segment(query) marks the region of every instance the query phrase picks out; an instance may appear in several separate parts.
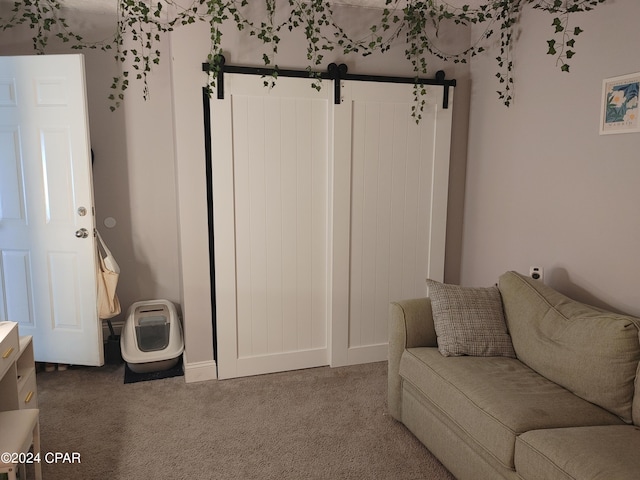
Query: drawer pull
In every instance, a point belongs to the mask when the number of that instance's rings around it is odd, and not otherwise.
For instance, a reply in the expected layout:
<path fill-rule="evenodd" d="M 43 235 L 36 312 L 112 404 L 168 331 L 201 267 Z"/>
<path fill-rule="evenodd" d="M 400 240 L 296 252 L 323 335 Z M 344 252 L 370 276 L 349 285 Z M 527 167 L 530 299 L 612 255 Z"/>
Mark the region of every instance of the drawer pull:
<path fill-rule="evenodd" d="M 34 392 L 30 390 L 26 397 L 24 403 L 27 404 L 31 401 L 34 395 Z"/>
<path fill-rule="evenodd" d="M 7 358 L 13 353 L 14 349 L 14 347 L 12 346 L 2 355 L 2 359 L 6 359 Z"/>

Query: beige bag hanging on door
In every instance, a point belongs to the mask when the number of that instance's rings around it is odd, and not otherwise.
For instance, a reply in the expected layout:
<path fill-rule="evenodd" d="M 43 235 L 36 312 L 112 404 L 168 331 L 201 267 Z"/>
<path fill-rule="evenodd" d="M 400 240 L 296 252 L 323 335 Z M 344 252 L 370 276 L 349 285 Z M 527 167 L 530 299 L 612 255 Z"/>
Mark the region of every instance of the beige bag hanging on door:
<path fill-rule="evenodd" d="M 113 317 L 121 312 L 121 307 L 116 291 L 120 270 L 116 261 L 102 239 L 97 229 L 96 234 L 99 242 L 98 249 L 99 264 L 97 268 L 97 301 L 98 315 L 100 319 L 108 319 Z M 100 247 L 104 250 L 105 255 L 103 256 Z"/>

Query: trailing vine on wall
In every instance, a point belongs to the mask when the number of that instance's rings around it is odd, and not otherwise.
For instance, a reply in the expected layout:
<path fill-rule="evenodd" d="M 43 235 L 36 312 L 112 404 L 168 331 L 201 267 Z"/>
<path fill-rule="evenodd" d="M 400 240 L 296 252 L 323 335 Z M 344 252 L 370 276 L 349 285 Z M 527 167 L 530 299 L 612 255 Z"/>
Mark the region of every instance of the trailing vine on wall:
<path fill-rule="evenodd" d="M 263 44 L 262 60 L 265 66 L 273 69 L 274 75 L 264 83 L 271 86 L 277 79 L 277 54 L 283 35 L 294 30 L 303 32 L 306 43 L 306 60 L 311 77 L 324 63 L 324 57 L 328 52 L 339 51 L 344 54 L 357 53 L 363 55 L 388 51 L 392 44 L 403 42 L 405 58 L 410 62 L 416 77 L 414 116 L 419 121 L 424 101 L 424 92 L 418 79 L 427 75 L 428 61 L 432 56 L 457 63 L 465 63 L 485 50 L 489 39 L 499 34 L 499 52 L 496 57 L 499 99 L 508 107 L 513 101 L 513 63 L 511 53 L 520 16 L 526 6 L 550 14 L 551 39 L 547 40 L 547 54 L 554 56 L 561 71 L 570 72 L 570 61 L 576 53 L 576 39 L 584 30 L 571 22 L 573 14 L 592 10 L 607 0 L 490 0 L 478 7 L 454 6 L 444 0 L 381 0 L 380 20 L 369 27 L 366 38 L 353 39 L 335 19 L 334 6 L 325 0 L 119 0 L 113 36 L 100 42 L 88 41 L 71 29 L 64 15 L 64 0 L 23 0 L 14 2 L 12 12 L 0 18 L 1 31 L 27 25 L 31 30 L 34 51 L 44 53 L 52 37 L 74 49 L 99 49 L 112 52 L 115 60 L 122 65 L 122 72 L 112 83 L 112 110 L 120 105 L 132 79 L 141 80 L 145 99 L 149 94 L 147 77 L 161 57 L 159 45 L 163 35 L 183 25 L 205 22 L 210 26 L 210 52 L 207 60 L 211 64 L 210 87 L 214 86 L 218 65 L 217 61 L 225 46 L 222 31 L 223 24 L 232 23 L 239 30 L 257 38 Z M 447 22 L 464 25 L 482 25 L 476 31 L 481 32 L 467 49 L 447 54 L 437 47 L 438 34 Z M 314 88 L 320 89 L 319 77 L 313 84 Z"/>

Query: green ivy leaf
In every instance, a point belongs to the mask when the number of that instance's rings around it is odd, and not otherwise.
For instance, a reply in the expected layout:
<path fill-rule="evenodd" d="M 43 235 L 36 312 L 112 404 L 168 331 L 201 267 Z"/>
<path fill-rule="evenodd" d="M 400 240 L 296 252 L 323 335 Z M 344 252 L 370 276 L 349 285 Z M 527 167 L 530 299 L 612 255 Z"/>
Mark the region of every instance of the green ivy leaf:
<path fill-rule="evenodd" d="M 556 31 L 559 26 L 562 27 L 562 22 L 560 18 L 559 17 L 555 17 L 552 23 L 552 26 L 556 27 Z"/>
<path fill-rule="evenodd" d="M 552 39 L 547 41 L 548 45 L 548 49 L 547 54 L 551 55 L 555 55 L 557 52 L 555 48 L 556 43 L 555 40 Z"/>

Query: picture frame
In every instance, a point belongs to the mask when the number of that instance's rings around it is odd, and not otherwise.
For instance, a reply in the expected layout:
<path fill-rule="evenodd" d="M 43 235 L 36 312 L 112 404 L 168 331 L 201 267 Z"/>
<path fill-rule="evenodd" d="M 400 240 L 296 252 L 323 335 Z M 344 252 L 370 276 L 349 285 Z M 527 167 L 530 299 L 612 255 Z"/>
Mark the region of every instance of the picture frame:
<path fill-rule="evenodd" d="M 638 103 L 638 94 L 640 87 L 640 72 L 608 78 L 603 80 L 601 109 L 600 118 L 600 135 L 608 134 L 635 133 L 640 132 L 639 110 Z"/>

